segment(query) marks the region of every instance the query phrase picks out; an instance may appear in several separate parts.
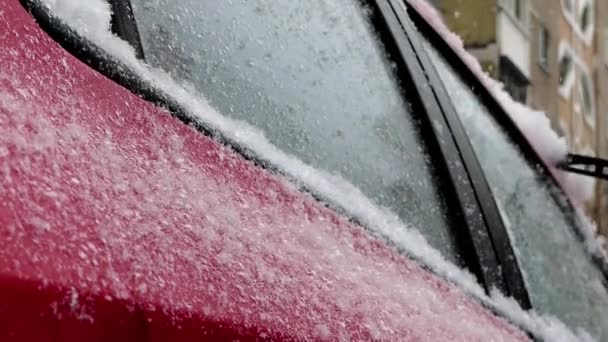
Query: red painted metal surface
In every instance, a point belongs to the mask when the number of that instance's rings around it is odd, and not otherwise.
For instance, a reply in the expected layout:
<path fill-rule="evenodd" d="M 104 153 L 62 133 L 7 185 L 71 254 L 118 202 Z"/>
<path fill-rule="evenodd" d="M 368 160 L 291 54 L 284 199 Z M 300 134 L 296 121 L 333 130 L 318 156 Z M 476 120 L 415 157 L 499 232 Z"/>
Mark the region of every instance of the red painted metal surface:
<path fill-rule="evenodd" d="M 338 339 L 427 340 L 526 340 L 526 336 L 469 299 L 459 290 L 367 237 L 362 230 L 330 211 L 277 176 L 271 175 L 100 75 L 64 51 L 42 31 L 16 0 L 2 1 L 0 7 L 0 341 L 99 341 L 235 339 Z"/>

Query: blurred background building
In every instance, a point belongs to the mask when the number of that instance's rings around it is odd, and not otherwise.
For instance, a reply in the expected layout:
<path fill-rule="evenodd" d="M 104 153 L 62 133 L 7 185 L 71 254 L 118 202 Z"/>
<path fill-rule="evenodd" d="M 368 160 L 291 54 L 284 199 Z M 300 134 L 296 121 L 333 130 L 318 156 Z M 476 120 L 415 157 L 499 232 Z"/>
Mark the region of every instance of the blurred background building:
<path fill-rule="evenodd" d="M 431 0 L 441 13 L 447 25 L 462 37 L 466 48 L 480 61 L 486 72 L 502 82 L 513 98 L 547 114 L 555 130 L 566 139 L 570 152 L 608 158 L 608 1 L 604 0 Z M 596 221 L 602 233 L 608 237 L 608 182 L 599 181 L 594 184 L 595 190 L 587 210 Z"/>
<path fill-rule="evenodd" d="M 597 110 L 597 124 L 598 130 L 596 143 L 598 155 L 604 158 L 608 158 L 608 1 L 604 0 L 597 0 L 595 17 L 597 30 L 595 37 L 595 55 L 594 62 Z M 604 235 L 608 237 L 608 181 L 600 182 L 597 187 L 597 194 L 596 217 Z"/>

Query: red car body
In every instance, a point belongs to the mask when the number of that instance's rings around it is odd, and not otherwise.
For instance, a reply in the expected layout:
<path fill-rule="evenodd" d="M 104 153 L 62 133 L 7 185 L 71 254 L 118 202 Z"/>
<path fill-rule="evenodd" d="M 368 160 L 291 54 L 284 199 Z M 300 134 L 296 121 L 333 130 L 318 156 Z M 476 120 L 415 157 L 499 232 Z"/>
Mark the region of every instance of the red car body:
<path fill-rule="evenodd" d="M 235 152 L 177 120 L 162 109 L 129 92 L 75 58 L 47 35 L 17 0 L 4 0 L 0 5 L 0 321 L 0 341 L 99 341 L 237 339 L 298 339 L 455 340 L 526 340 L 527 335 L 486 309 L 455 286 L 448 283 L 368 236 L 363 230 L 280 177 L 245 160 Z"/>

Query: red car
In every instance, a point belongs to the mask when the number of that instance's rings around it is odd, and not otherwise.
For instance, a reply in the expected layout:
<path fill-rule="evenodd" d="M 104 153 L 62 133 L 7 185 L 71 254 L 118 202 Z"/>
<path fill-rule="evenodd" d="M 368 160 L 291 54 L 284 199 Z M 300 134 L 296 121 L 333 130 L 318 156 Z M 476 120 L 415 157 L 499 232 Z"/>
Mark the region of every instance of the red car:
<path fill-rule="evenodd" d="M 252 1 L 93 0 L 3 0 L 0 5 L 0 341 L 323 340 L 506 340 L 595 338 L 608 341 L 608 293 L 604 265 L 593 256 L 580 233 L 582 224 L 549 170 L 500 105 L 465 64 L 415 9 L 396 0 Z"/>

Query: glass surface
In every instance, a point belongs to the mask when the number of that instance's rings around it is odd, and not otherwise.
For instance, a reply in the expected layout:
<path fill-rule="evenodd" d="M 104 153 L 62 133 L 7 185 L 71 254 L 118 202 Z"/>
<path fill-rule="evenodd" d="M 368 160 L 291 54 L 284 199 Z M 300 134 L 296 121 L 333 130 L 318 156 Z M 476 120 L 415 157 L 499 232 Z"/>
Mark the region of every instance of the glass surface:
<path fill-rule="evenodd" d="M 608 295 L 604 276 L 594 263 L 583 242 L 576 234 L 574 224 L 577 218 L 567 217 L 563 195 L 555 185 L 538 171 L 536 167 L 527 162 L 518 146 L 511 140 L 472 91 L 430 45 L 426 44 L 430 55 L 470 138 L 480 163 L 499 205 L 503 211 L 505 220 L 534 308 L 540 312 L 557 317 L 574 329 L 582 328 L 600 340 L 608 340 Z"/>
<path fill-rule="evenodd" d="M 446 201 L 439 195 L 430 160 L 418 134 L 417 122 L 412 118 L 409 105 L 394 75 L 394 66 L 387 57 L 368 21 L 368 10 L 354 0 L 303 1 L 283 0 L 267 1 L 133 0 L 132 5 L 143 43 L 144 53 L 149 63 L 168 72 L 178 79 L 192 84 L 217 108 L 226 115 L 246 121 L 262 130 L 269 140 L 280 148 L 317 168 L 340 175 L 359 188 L 376 203 L 398 214 L 405 223 L 416 228 L 450 260 L 460 262 L 446 212 Z"/>

